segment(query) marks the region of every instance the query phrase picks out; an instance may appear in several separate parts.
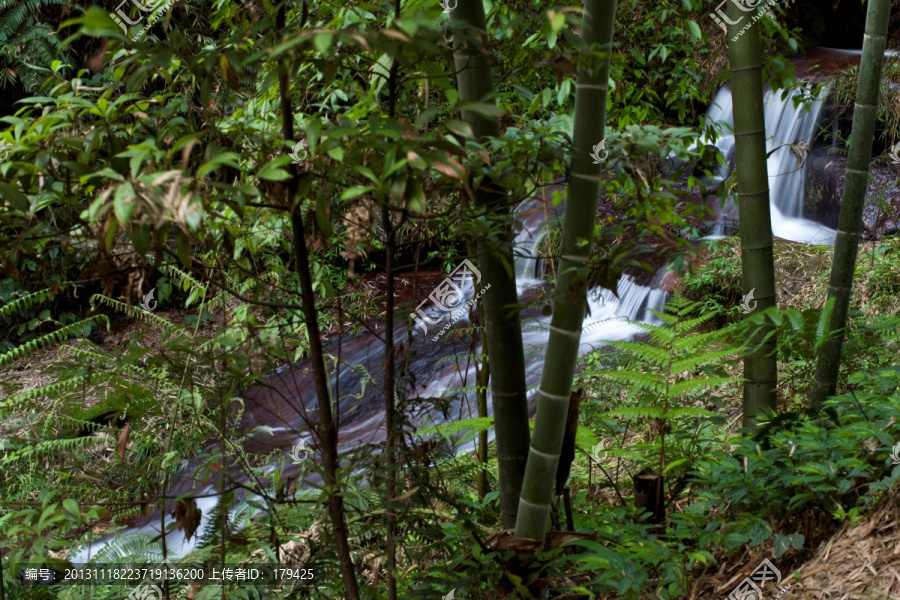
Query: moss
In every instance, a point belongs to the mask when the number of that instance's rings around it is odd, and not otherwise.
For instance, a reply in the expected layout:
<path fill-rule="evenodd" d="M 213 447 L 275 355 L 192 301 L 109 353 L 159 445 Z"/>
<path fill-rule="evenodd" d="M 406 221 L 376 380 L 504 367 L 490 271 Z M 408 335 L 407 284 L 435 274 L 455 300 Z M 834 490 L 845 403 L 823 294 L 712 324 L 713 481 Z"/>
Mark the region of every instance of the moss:
<path fill-rule="evenodd" d="M 72 425 L 64 427 L 60 432 L 58 437 L 65 438 L 77 437 L 84 434 L 91 428 L 88 424 L 107 425 L 115 425 L 122 426 L 126 422 L 132 422 L 139 421 L 145 417 L 161 413 L 161 409 L 153 396 L 139 386 L 129 384 L 125 389 L 119 388 L 115 393 L 88 407 L 84 407 L 79 396 L 74 396 L 63 402 L 59 412 L 63 416 L 73 420 Z M 81 423 L 80 428 L 77 423 Z"/>

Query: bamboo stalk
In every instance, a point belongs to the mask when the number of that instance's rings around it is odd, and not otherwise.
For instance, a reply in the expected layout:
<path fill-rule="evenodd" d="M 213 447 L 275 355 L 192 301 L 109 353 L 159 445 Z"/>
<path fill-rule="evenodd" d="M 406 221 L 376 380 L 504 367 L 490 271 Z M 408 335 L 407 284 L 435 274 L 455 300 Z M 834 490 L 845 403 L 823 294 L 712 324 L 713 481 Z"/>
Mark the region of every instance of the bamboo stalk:
<path fill-rule="evenodd" d="M 734 107 L 734 128 L 741 248 L 743 292 L 745 296 L 752 292 L 757 302 L 756 308 L 761 311 L 776 305 L 774 274 L 774 258 L 766 152 L 766 137 L 763 104 L 761 53 L 759 26 L 755 24 L 738 36 L 749 16 L 736 3 L 730 2 L 726 14 L 736 25 L 729 25 L 729 55 L 731 71 L 731 88 Z M 768 323 L 747 334 L 747 349 L 744 354 L 743 421 L 744 427 L 754 427 L 756 416 L 766 409 L 777 409 L 777 363 L 774 325 Z M 743 317 L 748 320 L 754 316 L 751 311 Z"/>
<path fill-rule="evenodd" d="M 512 249 L 513 234 L 504 191 L 486 177 L 474 191 L 475 208 L 488 219 L 496 222 L 501 229 L 498 242 L 480 236 L 476 241 L 479 268 L 484 281 L 491 283 L 490 291 L 482 297 L 486 335 L 498 460 L 500 503 L 504 528 L 511 528 L 515 525 L 518 502 L 527 455 L 529 433 L 524 354 Z M 450 22 L 453 29 L 454 61 L 460 98 L 467 101 L 482 101 L 493 93 L 491 66 L 485 47 L 487 37 L 483 3 L 478 0 L 463 0 L 450 13 Z M 484 141 L 486 137 L 499 137 L 499 119 L 478 112 L 463 110 L 461 115 L 472 126 L 476 140 Z"/>
<path fill-rule="evenodd" d="M 584 284 L 590 250 L 589 240 L 593 238 L 600 188 L 601 163 L 597 165 L 590 155 L 593 148 L 605 138 L 605 120 L 616 5 L 616 0 L 585 0 L 582 34 L 583 43 L 594 52 L 599 50 L 605 53 L 599 61 L 595 54 L 585 58 L 586 63 L 579 68 L 577 79 L 574 126 L 574 152 L 562 236 L 562 248 L 546 359 L 538 392 L 534 431 L 530 446 L 516 524 L 516 537 L 544 540 L 557 469 L 562 446 L 586 303 L 586 288 Z"/>
<path fill-rule="evenodd" d="M 869 0 L 862 54 L 859 71 L 857 95 L 852 124 L 849 153 L 828 292 L 828 299 L 834 301 L 829 325 L 832 336 L 820 347 L 809 403 L 816 408 L 820 407 L 827 397 L 835 394 L 839 372 L 842 347 L 844 340 L 859 243 L 871 158 L 877 107 L 879 96 L 890 8 L 890 0 Z"/>

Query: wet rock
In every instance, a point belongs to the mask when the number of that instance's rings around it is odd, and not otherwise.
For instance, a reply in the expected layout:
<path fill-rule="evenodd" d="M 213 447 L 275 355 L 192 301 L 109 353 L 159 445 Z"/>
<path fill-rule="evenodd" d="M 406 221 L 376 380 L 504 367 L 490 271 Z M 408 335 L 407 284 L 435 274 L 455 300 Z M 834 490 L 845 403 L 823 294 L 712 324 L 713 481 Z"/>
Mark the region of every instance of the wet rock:
<path fill-rule="evenodd" d="M 836 228 L 841 205 L 847 161 L 846 154 L 821 150 L 815 150 L 809 159 L 805 191 L 806 195 L 805 210 L 807 215 L 828 227 Z M 863 240 L 879 239 L 897 232 L 898 215 L 900 215 L 900 190 L 897 173 L 891 165 L 879 160 L 870 168 L 870 176 L 866 194 L 866 203 L 863 213 L 862 234 Z"/>
<path fill-rule="evenodd" d="M 681 280 L 680 276 L 674 271 L 666 271 L 658 281 L 658 287 L 663 290 L 669 293 L 673 293 L 677 286 L 680 284 Z"/>

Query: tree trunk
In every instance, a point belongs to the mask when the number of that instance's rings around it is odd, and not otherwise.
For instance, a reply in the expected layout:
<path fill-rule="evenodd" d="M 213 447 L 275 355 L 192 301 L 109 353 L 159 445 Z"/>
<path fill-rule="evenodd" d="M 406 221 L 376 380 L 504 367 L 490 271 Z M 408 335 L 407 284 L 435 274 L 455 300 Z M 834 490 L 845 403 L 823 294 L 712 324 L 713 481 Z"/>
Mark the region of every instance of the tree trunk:
<path fill-rule="evenodd" d="M 485 319 L 483 301 L 478 301 L 476 305 L 476 319 L 472 322 L 477 326 L 478 336 L 481 342 L 482 356 L 476 358 L 475 367 L 475 390 L 477 413 L 478 418 L 485 418 L 489 416 L 487 410 L 487 388 L 490 378 L 490 371 L 489 364 L 486 358 L 487 340 L 484 324 Z M 482 430 L 478 432 L 476 451 L 478 460 L 481 464 L 477 477 L 477 491 L 479 500 L 483 501 L 488 491 L 488 430 Z M 467 252 L 471 260 L 477 261 L 474 241 L 467 239 L 466 244 Z M 479 297 L 483 284 L 477 284 L 475 288 L 475 296 Z M 475 339 L 473 335 L 472 345 L 475 352 Z"/>
<path fill-rule="evenodd" d="M 387 287 L 386 292 L 384 354 L 385 373 L 384 378 L 386 437 L 385 445 L 386 493 L 387 575 L 389 600 L 397 600 L 396 569 L 396 517 L 393 506 L 396 488 L 397 474 L 396 455 L 394 450 L 396 421 L 395 412 L 395 391 L 394 302 L 393 256 L 396 244 L 394 228 L 390 218 L 389 197 L 384 199 L 382 210 L 382 225 L 385 231 L 385 272 Z"/>
<path fill-rule="evenodd" d="M 487 339 L 487 353 L 490 366 L 492 399 L 498 459 L 500 498 L 503 526 L 508 529 L 514 526 L 527 453 L 529 435 L 524 355 L 516 287 L 509 208 L 505 203 L 505 192 L 485 178 L 474 192 L 476 209 L 501 225 L 500 243 L 492 243 L 482 236 L 476 241 L 478 264 L 484 280 L 493 286 L 482 298 Z M 470 101 L 482 101 L 493 92 L 491 69 L 484 44 L 487 39 L 484 9 L 481 1 L 461 2 L 449 15 L 453 30 L 454 58 L 460 99 Z M 496 118 L 464 110 L 461 115 L 472 127 L 477 140 L 499 136 L 499 123 Z"/>
<path fill-rule="evenodd" d="M 337 448 L 337 428 L 334 420 L 328 386 L 327 376 L 318 324 L 303 225 L 298 206 L 292 214 L 293 242 L 301 288 L 302 308 L 310 342 L 309 354 L 313 369 L 319 419 L 318 429 L 325 479 L 325 488 L 328 492 L 327 506 L 340 565 L 340 569 L 348 600 L 359 600 L 359 590 L 351 555 L 343 506 L 343 499 L 336 475 L 339 464 Z"/>
<path fill-rule="evenodd" d="M 633 489 L 634 507 L 642 510 L 637 513 L 649 512 L 650 515 L 647 522 L 659 525 L 665 521 L 666 514 L 663 493 L 663 477 L 658 473 L 653 472 L 651 468 L 646 468 L 633 477 Z"/>
<path fill-rule="evenodd" d="M 567 484 L 571 471 L 571 467 L 575 457 L 575 443 L 577 435 L 578 420 L 583 393 L 583 388 L 571 391 L 567 414 L 565 431 L 556 474 L 555 487 L 555 495 L 561 495 Z"/>
<path fill-rule="evenodd" d="M 732 95 L 734 106 L 734 129 L 741 246 L 743 291 L 745 296 L 752 292 L 760 311 L 776 305 L 772 236 L 767 165 L 759 25 L 754 24 L 735 40 L 742 28 L 752 18 L 733 2 L 728 5 L 727 17 L 738 24 L 728 27 Z M 777 373 L 776 341 L 774 335 L 764 344 L 762 340 L 773 333 L 773 325 L 767 324 L 748 337 L 748 347 L 744 355 L 743 424 L 747 427 L 754 427 L 756 415 L 768 408 L 775 410 L 777 406 L 776 395 Z M 745 319 L 752 317 L 752 312 L 745 314 Z"/>
<path fill-rule="evenodd" d="M 547 520 L 562 445 L 586 302 L 585 278 L 591 245 L 582 243 L 593 238 L 600 188 L 602 164 L 595 164 L 589 155 L 594 146 L 605 139 L 605 123 L 610 61 L 616 4 L 615 0 L 586 0 L 582 28 L 582 39 L 586 47 L 592 46 L 606 53 L 601 57 L 594 54 L 589 64 L 580 67 L 577 78 L 574 129 L 574 151 L 562 236 L 562 246 L 550 334 L 537 402 L 534 431 L 527 462 L 516 524 L 516 537 L 544 540 Z"/>
<path fill-rule="evenodd" d="M 318 323 L 303 222 L 296 196 L 299 185 L 299 176 L 296 165 L 292 165 L 292 176 L 287 182 L 287 202 L 291 214 L 293 250 L 296 258 L 296 269 L 300 280 L 303 320 L 307 329 L 310 345 L 308 352 L 312 366 L 317 401 L 318 431 L 325 483 L 324 488 L 328 493 L 327 508 L 332 525 L 334 538 L 347 600 L 359 600 L 359 588 L 351 555 L 343 506 L 343 499 L 336 475 L 339 464 L 337 448 L 337 428 L 333 415 L 327 375 Z M 283 137 L 286 144 L 293 144 L 293 114 L 287 68 L 282 68 L 279 77 L 279 88 L 281 100 Z M 276 14 L 276 27 L 279 32 L 285 30 L 285 3 L 281 3 Z"/>
<path fill-rule="evenodd" d="M 384 353 L 384 381 L 386 438 L 385 442 L 386 484 L 386 504 L 387 570 L 388 600 L 397 600 L 396 561 L 396 525 L 397 519 L 393 505 L 397 482 L 397 463 L 394 449 L 396 420 L 395 413 L 395 366 L 394 327 L 394 281 L 393 262 L 396 245 L 396 231 L 390 217 L 390 195 L 383 198 L 382 215 L 382 226 L 385 232 L 385 274 L 387 286 L 386 291 Z M 396 118 L 397 79 L 398 64 L 395 59 L 391 65 L 389 76 L 389 105 L 388 112 L 391 119 Z M 400 0 L 394 0 L 394 19 L 400 19 Z"/>
<path fill-rule="evenodd" d="M 818 409 L 828 396 L 834 395 L 836 388 L 857 255 L 874 135 L 875 118 L 878 104 L 890 5 L 890 0 L 869 0 L 862 54 L 859 71 L 857 95 L 852 125 L 850 147 L 827 298 L 834 299 L 829 330 L 834 333 L 819 350 L 810 400 L 812 406 Z"/>

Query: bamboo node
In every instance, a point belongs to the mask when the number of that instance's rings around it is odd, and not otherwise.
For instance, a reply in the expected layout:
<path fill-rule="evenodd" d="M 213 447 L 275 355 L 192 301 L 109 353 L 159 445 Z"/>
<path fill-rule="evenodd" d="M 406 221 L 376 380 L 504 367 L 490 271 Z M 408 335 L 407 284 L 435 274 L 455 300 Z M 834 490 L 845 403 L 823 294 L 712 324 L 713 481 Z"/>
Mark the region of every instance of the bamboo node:
<path fill-rule="evenodd" d="M 593 181 L 601 181 L 604 179 L 599 175 L 594 175 L 572 172 L 571 176 L 576 178 Z"/>
<path fill-rule="evenodd" d="M 548 399 L 562 402 L 563 401 L 567 402 L 571 399 L 569 395 L 562 396 L 549 393 L 539 388 L 539 394 L 540 394 L 548 398 Z"/>
<path fill-rule="evenodd" d="M 548 325 L 548 329 L 553 332 L 569 337 L 576 340 L 580 340 L 580 336 L 581 330 L 568 330 L 553 326 L 554 325 Z"/>
<path fill-rule="evenodd" d="M 559 458 L 560 454 L 553 454 L 545 453 L 534 448 L 534 446 L 530 446 L 530 452 L 541 456 L 547 458 L 555 460 Z"/>

